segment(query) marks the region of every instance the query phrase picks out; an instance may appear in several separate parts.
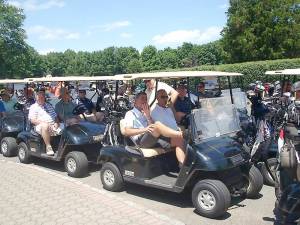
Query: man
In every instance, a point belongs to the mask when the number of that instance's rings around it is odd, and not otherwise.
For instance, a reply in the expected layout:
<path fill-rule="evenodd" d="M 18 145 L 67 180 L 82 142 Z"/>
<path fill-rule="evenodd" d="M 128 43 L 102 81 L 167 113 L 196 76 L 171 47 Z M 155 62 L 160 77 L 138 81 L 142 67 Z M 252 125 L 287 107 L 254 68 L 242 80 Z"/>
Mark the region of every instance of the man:
<path fill-rule="evenodd" d="M 156 81 L 153 79 L 145 79 L 144 82 L 146 86 L 146 90 L 145 92 L 147 95 L 148 103 L 152 109 L 152 106 L 154 106 L 155 99 Z M 162 82 L 158 82 L 158 85 L 157 90 L 164 89 L 170 97 L 171 99 L 171 104 L 174 104 L 177 98 L 178 94 L 178 92 L 173 88 L 167 84 Z"/>
<path fill-rule="evenodd" d="M 60 121 L 65 123 L 67 126 L 70 125 L 74 124 L 79 123 L 80 119 L 79 116 L 75 116 L 73 113 L 73 111 L 76 106 L 76 104 L 71 101 L 71 97 L 68 89 L 64 87 L 60 89 L 60 96 L 61 100 L 55 105 L 55 111 L 57 114 Z"/>
<path fill-rule="evenodd" d="M 166 126 L 159 121 L 154 123 L 150 115 L 150 111 L 149 107 L 147 103 L 147 97 L 146 93 L 142 92 L 135 96 L 134 108 L 126 113 L 124 120 L 125 120 L 125 136 L 131 137 L 137 144 L 144 148 L 151 148 L 156 146 L 160 138 L 169 138 L 171 143 L 171 147 L 176 147 L 176 154 L 180 167 L 184 160 L 184 154 L 182 150 L 183 146 L 183 141 L 182 132 L 170 128 Z"/>
<path fill-rule="evenodd" d="M 157 103 L 155 107 L 152 111 L 151 114 L 151 118 L 152 118 L 154 122 L 159 122 L 166 126 L 174 131 L 178 131 L 180 130 L 177 125 L 175 117 L 173 111 L 170 107 L 167 106 L 168 98 L 168 96 L 166 91 L 162 89 L 161 89 L 159 90 L 158 90 L 156 95 L 157 97 Z M 185 147 L 184 139 L 182 138 L 176 138 L 178 139 L 169 140 L 171 145 L 176 147 L 176 155 L 180 163 L 183 163 L 184 157 L 185 159 L 185 155 L 184 151 Z"/>
<path fill-rule="evenodd" d="M 180 124 L 185 116 L 191 113 L 191 109 L 195 106 L 194 105 L 189 98 L 188 96 L 187 98 L 187 90 L 185 86 L 183 85 L 179 85 L 177 88 L 177 92 L 179 93 L 178 97 L 174 105 L 175 111 L 176 111 L 175 116 L 177 123 Z"/>
<path fill-rule="evenodd" d="M 52 147 L 50 143 L 50 136 L 55 136 L 60 134 L 63 127 L 59 123 L 57 115 L 54 110 L 53 106 L 51 104 L 47 103 L 46 104 L 45 91 L 44 89 L 41 89 L 37 91 L 36 96 L 36 103 L 30 106 L 29 111 L 28 117 L 30 121 L 34 126 L 35 131 L 41 135 L 42 136 L 46 146 L 46 154 L 50 156 L 54 155 L 54 153 Z"/>
<path fill-rule="evenodd" d="M 0 118 L 4 116 L 5 114 L 5 108 L 2 100 L 0 100 Z"/>
<path fill-rule="evenodd" d="M 87 120 L 93 122 L 99 122 L 103 121 L 104 117 L 104 114 L 96 111 L 96 108 L 90 99 L 86 98 L 86 90 L 82 89 L 81 88 L 78 92 L 78 97 L 76 100 L 76 104 L 78 105 L 82 105 L 85 107 L 86 111 L 84 115 Z"/>
<path fill-rule="evenodd" d="M 207 94 L 205 90 L 205 84 L 204 82 L 200 82 L 198 85 L 197 90 L 197 94 L 198 98 L 206 98 L 207 96 Z"/>
<path fill-rule="evenodd" d="M 14 107 L 17 102 L 16 99 L 12 99 L 10 95 L 8 90 L 2 90 L 0 94 L 4 105 L 5 111 L 7 113 L 11 113 L 15 111 Z"/>

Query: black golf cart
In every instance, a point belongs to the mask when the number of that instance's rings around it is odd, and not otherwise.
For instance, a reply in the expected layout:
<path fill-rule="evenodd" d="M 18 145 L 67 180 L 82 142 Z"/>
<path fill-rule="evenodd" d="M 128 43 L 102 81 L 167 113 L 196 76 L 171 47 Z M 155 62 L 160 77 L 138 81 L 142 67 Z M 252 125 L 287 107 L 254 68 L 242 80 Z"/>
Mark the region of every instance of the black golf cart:
<path fill-rule="evenodd" d="M 24 110 L 24 104 L 19 102 L 17 102 L 14 107 L 15 108 L 15 112 L 11 112 L 6 114 L 4 117 L 0 118 L 0 139 L 1 141 L 0 146 L 1 152 L 5 157 L 9 157 L 16 156 L 17 154 L 17 144 L 16 140 L 18 133 L 25 130 L 26 124 L 26 114 Z M 8 80 L 0 80 L 0 84 L 3 85 L 7 84 L 11 84 L 16 85 L 14 84 L 22 85 L 24 84 L 24 80 L 18 80 L 14 79 Z"/>
<path fill-rule="evenodd" d="M 263 185 L 263 179 L 258 169 L 249 162 L 249 155 L 244 151 L 242 146 L 238 141 L 239 122 L 234 106 L 231 104 L 225 107 L 200 108 L 192 110 L 189 129 L 185 131 L 188 144 L 186 150 L 186 158 L 181 169 L 179 169 L 174 150 L 161 148 L 145 149 L 141 148 L 133 143 L 130 138 L 123 136 L 124 131 L 123 120 L 120 120 L 120 133 L 115 134 L 120 145 L 112 145 L 104 146 L 100 151 L 98 162 L 102 164 L 101 174 L 100 175 L 103 186 L 106 190 L 115 191 L 121 190 L 125 182 L 135 183 L 151 187 L 179 193 L 186 189 L 191 191 L 192 201 L 199 214 L 206 217 L 215 218 L 224 214 L 227 210 L 231 203 L 231 197 L 236 196 L 253 198 L 258 195 Z M 237 73 L 231 73 L 207 71 L 182 71 L 178 72 L 144 73 L 140 74 L 124 75 L 124 79 L 149 79 L 153 78 L 158 79 L 187 79 L 194 77 L 211 76 L 228 76 L 226 77 L 241 75 Z"/>
<path fill-rule="evenodd" d="M 82 122 L 65 127 L 61 135 L 57 136 L 51 137 L 51 144 L 55 153 L 53 157 L 46 154 L 46 148 L 42 137 L 34 131 L 33 127 L 31 125 L 29 130 L 19 133 L 17 138 L 18 150 L 18 157 L 21 163 L 30 163 L 32 157 L 41 158 L 54 161 L 63 161 L 64 159 L 65 168 L 68 174 L 73 177 L 80 177 L 85 176 L 88 172 L 88 162 L 92 162 L 96 163 L 99 155 L 99 150 L 102 146 L 102 140 L 104 136 L 106 125 L 84 121 Z M 113 77 L 53 77 L 49 78 L 41 78 L 29 79 L 29 81 L 34 82 L 63 81 L 85 81 L 90 80 L 94 81 L 101 80 L 111 80 Z M 80 105 L 74 109 L 73 113 L 76 115 L 83 114 L 84 110 Z"/>

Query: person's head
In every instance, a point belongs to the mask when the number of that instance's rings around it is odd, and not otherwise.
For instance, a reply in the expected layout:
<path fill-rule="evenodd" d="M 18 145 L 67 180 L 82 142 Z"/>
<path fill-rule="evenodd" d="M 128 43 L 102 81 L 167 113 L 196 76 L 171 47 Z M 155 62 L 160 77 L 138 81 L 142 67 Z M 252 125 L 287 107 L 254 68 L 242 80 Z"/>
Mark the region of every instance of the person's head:
<path fill-rule="evenodd" d="M 44 105 L 46 100 L 45 93 L 45 89 L 42 89 L 42 88 L 36 91 L 36 102 L 40 105 Z"/>
<path fill-rule="evenodd" d="M 197 87 L 198 92 L 200 93 L 204 93 L 205 91 L 205 83 L 204 82 L 200 82 Z"/>
<path fill-rule="evenodd" d="M 146 87 L 148 90 L 152 90 L 155 86 L 155 80 L 153 79 L 144 79 L 144 84 L 145 82 Z"/>
<path fill-rule="evenodd" d="M 177 91 L 179 95 L 177 95 L 181 98 L 184 98 L 187 94 L 187 89 L 185 85 L 178 85 L 177 90 Z"/>
<path fill-rule="evenodd" d="M 145 92 L 141 92 L 137 94 L 136 93 L 134 100 L 134 106 L 139 109 L 142 109 L 142 107 L 144 104 L 148 104 L 147 101 L 147 96 Z"/>
<path fill-rule="evenodd" d="M 158 105 L 162 107 L 166 107 L 166 106 L 168 102 L 169 97 L 167 93 L 164 89 L 161 89 L 157 91 L 156 97 L 158 102 L 157 103 Z"/>
<path fill-rule="evenodd" d="M 78 92 L 78 95 L 80 99 L 84 99 L 86 96 L 86 90 L 82 89 L 81 88 Z"/>
<path fill-rule="evenodd" d="M 292 83 L 289 81 L 285 81 L 283 85 L 283 92 L 291 92 L 292 88 Z"/>
<path fill-rule="evenodd" d="M 61 98 L 63 102 L 69 102 L 71 97 L 70 96 L 69 90 L 66 88 L 64 87 L 60 89 L 60 98 Z"/>
<path fill-rule="evenodd" d="M 10 99 L 10 95 L 8 91 L 9 90 L 2 90 L 0 94 L 2 99 L 4 102 L 8 102 Z"/>

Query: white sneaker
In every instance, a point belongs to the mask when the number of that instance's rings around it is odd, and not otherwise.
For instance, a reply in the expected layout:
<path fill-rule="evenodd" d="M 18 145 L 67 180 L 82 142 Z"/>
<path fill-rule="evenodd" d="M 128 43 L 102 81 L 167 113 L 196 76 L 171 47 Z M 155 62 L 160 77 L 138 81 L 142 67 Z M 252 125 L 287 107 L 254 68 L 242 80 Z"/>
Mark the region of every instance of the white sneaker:
<path fill-rule="evenodd" d="M 54 150 L 53 152 L 52 146 L 47 146 L 46 149 L 46 154 L 49 156 L 53 156 L 54 154 Z"/>

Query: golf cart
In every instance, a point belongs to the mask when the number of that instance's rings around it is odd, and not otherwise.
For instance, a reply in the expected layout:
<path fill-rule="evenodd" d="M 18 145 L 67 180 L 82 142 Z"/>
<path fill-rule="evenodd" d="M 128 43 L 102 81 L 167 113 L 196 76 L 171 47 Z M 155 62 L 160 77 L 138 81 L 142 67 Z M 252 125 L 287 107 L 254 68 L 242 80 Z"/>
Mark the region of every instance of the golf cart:
<path fill-rule="evenodd" d="M 17 154 L 17 145 L 16 140 L 18 133 L 25 130 L 26 124 L 26 115 L 23 102 L 17 102 L 14 106 L 15 111 L 13 112 L 7 113 L 4 117 L 0 118 L 0 128 L 1 152 L 5 157 L 9 157 L 16 156 Z M 0 80 L 0 85 L 14 84 L 22 85 L 24 84 L 24 80 L 11 79 L 10 80 L 6 79 L 8 80 Z"/>
<path fill-rule="evenodd" d="M 32 157 L 41 158 L 53 161 L 64 161 L 65 169 L 70 177 L 80 177 L 85 176 L 88 172 L 88 162 L 96 162 L 99 154 L 99 150 L 102 146 L 102 140 L 104 136 L 106 126 L 102 123 L 93 123 L 85 120 L 77 124 L 73 124 L 65 127 L 61 134 L 62 135 L 51 137 L 51 144 L 55 153 L 53 157 L 46 154 L 46 147 L 41 135 L 35 132 L 31 124 L 29 130 L 19 133 L 17 138 L 18 150 L 18 156 L 21 163 L 30 163 Z M 62 77 L 40 78 L 27 79 L 31 82 L 68 81 L 99 81 L 112 80 L 112 77 L 105 76 L 101 77 Z M 79 115 L 84 113 L 84 109 L 79 105 L 73 109 L 73 115 Z"/>
<path fill-rule="evenodd" d="M 231 198 L 236 196 L 253 198 L 258 195 L 263 185 L 263 179 L 258 169 L 249 162 L 249 155 L 244 151 L 242 146 L 238 141 L 238 133 L 240 129 L 235 107 L 231 103 L 225 107 L 219 107 L 199 108 L 193 109 L 189 117 L 190 125 L 188 129 L 184 131 L 187 143 L 185 160 L 181 169 L 178 166 L 177 160 L 173 149 L 154 148 L 150 149 L 141 148 L 133 143 L 130 138 L 123 136 L 124 132 L 124 122 L 119 118 L 120 131 L 116 134 L 119 139 L 118 145 L 108 145 L 103 147 L 100 151 L 98 161 L 102 166 L 100 176 L 104 189 L 111 191 L 120 191 L 126 182 L 134 183 L 154 188 L 180 193 L 186 189 L 191 190 L 193 204 L 200 215 L 211 218 L 216 218 L 222 216 L 227 210 L 231 203 Z M 189 79 L 206 76 L 216 77 L 217 76 L 227 76 L 229 81 L 231 76 L 239 76 L 239 73 L 231 73 L 208 71 L 181 71 L 177 72 L 143 73 L 139 74 L 115 75 L 116 79 L 152 79 L 186 79 L 189 87 Z M 231 102 L 233 102 L 232 93 L 231 91 Z"/>

